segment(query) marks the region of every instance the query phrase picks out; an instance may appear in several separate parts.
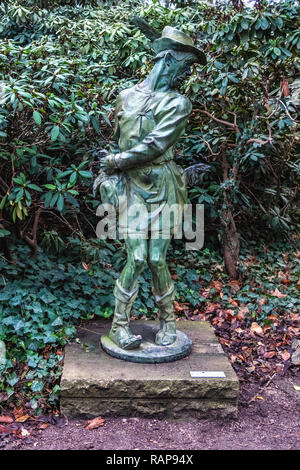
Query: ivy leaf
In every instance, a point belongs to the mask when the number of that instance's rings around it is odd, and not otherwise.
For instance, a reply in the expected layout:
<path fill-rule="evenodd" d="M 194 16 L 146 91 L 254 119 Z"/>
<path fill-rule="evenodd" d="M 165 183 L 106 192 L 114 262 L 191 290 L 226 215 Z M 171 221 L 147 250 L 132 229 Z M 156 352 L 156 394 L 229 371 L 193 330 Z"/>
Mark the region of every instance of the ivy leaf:
<path fill-rule="evenodd" d="M 63 322 L 61 318 L 59 317 L 58 316 L 56 320 L 52 322 L 52 326 L 59 326 L 63 325 Z"/>
<path fill-rule="evenodd" d="M 33 392 L 41 392 L 44 386 L 43 382 L 36 380 L 34 380 L 31 385 L 30 387 Z"/>
<path fill-rule="evenodd" d="M 9 230 L 5 230 L 1 229 L 0 232 L 0 238 L 2 238 L 6 236 L 10 235 L 11 232 L 7 231 Z"/>
<path fill-rule="evenodd" d="M 15 372 L 14 372 L 10 374 L 6 377 L 6 379 L 7 383 L 12 387 L 17 383 L 19 382 L 19 378 Z"/>

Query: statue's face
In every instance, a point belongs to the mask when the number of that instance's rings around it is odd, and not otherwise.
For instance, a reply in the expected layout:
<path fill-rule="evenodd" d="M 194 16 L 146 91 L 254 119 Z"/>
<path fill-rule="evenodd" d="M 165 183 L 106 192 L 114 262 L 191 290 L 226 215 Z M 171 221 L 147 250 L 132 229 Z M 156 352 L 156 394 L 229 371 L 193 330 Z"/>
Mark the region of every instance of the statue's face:
<path fill-rule="evenodd" d="M 186 54 L 186 58 L 182 60 L 177 60 L 174 58 L 168 65 L 168 73 L 170 78 L 170 82 L 171 88 L 178 88 L 184 81 L 187 77 L 191 75 L 192 71 L 192 66 L 195 61 L 191 54 Z"/>
<path fill-rule="evenodd" d="M 191 71 L 192 63 L 188 62 L 189 63 L 182 63 L 184 64 L 178 63 L 180 64 L 177 69 L 177 72 L 174 77 L 174 82 L 175 88 L 179 87 L 185 80 L 186 78 L 192 74 L 192 69 Z"/>

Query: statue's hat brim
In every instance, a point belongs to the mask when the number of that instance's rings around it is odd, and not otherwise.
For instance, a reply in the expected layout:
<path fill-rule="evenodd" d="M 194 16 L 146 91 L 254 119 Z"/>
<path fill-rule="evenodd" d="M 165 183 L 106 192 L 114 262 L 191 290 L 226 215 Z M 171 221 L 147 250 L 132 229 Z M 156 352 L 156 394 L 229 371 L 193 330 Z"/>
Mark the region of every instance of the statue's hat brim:
<path fill-rule="evenodd" d="M 180 52 L 188 52 L 193 54 L 198 59 L 194 61 L 204 65 L 207 63 L 205 54 L 201 50 L 194 46 L 192 39 L 188 36 L 180 31 L 174 28 L 168 26 L 163 29 L 161 38 L 155 40 L 152 44 L 153 49 L 157 53 L 170 49 Z"/>

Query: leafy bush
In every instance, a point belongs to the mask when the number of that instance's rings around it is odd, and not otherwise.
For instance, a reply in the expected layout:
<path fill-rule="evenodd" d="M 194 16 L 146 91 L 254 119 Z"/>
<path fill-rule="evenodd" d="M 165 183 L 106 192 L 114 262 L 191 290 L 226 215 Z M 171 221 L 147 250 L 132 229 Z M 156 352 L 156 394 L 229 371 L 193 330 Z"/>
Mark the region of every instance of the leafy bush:
<path fill-rule="evenodd" d="M 113 111 L 116 94 L 145 76 L 150 67 L 152 54 L 150 43 L 131 21 L 132 11 L 148 20 L 152 26 L 160 30 L 167 24 L 177 27 L 194 36 L 207 54 L 209 64 L 192 76 L 186 86 L 185 91 L 193 101 L 194 109 L 187 135 L 177 147 L 177 160 L 184 166 L 203 158 L 211 164 L 211 174 L 205 176 L 203 186 L 193 188 L 190 193 L 192 202 L 206 204 L 207 223 L 218 231 L 223 248 L 237 240 L 239 231 L 246 239 L 275 234 L 291 234 L 299 225 L 299 211 L 296 204 L 299 167 L 295 149 L 298 139 L 296 131 L 297 108 L 292 86 L 298 70 L 299 33 L 297 29 L 298 5 L 291 0 L 277 4 L 262 3 L 259 9 L 249 8 L 239 11 L 227 6 L 223 8 L 202 4 L 170 9 L 157 4 L 149 5 L 131 0 L 113 6 L 60 2 L 47 9 L 14 1 L 0 3 L 0 79 L 1 83 L 0 116 L 0 187 L 1 199 L 0 204 L 9 230 L 14 223 L 18 234 L 26 240 L 30 239 L 35 219 L 38 225 L 37 240 L 42 231 L 78 230 L 94 237 L 96 202 L 90 192 L 92 174 L 99 168 L 94 156 L 96 148 L 111 147 Z"/>

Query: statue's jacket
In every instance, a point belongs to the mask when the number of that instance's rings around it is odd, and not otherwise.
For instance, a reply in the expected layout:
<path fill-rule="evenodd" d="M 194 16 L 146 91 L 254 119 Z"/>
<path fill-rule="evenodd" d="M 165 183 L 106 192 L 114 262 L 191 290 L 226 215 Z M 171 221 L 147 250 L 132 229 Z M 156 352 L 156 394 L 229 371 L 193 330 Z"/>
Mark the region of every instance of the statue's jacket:
<path fill-rule="evenodd" d="M 150 229 L 151 224 L 151 231 L 161 231 L 163 224 L 161 214 L 166 205 L 170 207 L 175 204 L 182 210 L 187 198 L 187 194 L 182 169 L 174 162 L 173 147 L 183 133 L 192 108 L 190 100 L 175 91 L 161 92 L 151 90 L 136 84 L 135 86 L 121 92 L 117 99 L 115 114 L 115 133 L 120 151 L 117 155 L 117 165 L 123 175 L 123 195 L 126 195 L 127 211 L 135 204 L 143 205 L 149 214 L 143 217 L 139 214 L 139 228 L 146 231 Z M 174 218 L 171 222 L 170 229 L 174 229 L 179 222 Z M 128 220 L 130 230 L 130 224 L 136 217 L 133 211 Z"/>

